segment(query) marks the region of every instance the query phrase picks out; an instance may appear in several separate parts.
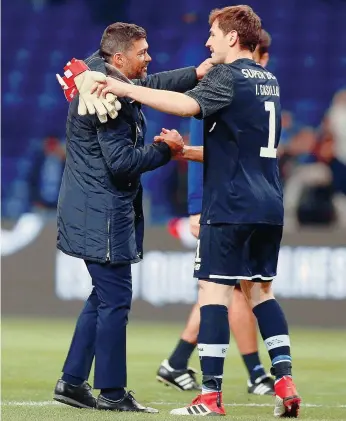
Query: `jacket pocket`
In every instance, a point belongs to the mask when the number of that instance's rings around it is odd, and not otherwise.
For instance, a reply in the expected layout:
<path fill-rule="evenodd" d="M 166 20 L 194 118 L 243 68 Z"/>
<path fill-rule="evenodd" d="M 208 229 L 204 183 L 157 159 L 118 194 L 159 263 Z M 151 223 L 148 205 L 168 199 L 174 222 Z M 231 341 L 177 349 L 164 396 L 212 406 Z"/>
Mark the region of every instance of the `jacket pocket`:
<path fill-rule="evenodd" d="M 107 242 L 109 237 L 108 234 L 108 222 L 110 219 L 106 210 L 107 208 L 103 200 L 98 201 L 94 199 L 89 198 L 87 207 L 85 213 L 85 236 L 86 252 L 88 256 L 99 259 L 103 261 L 107 261 Z"/>
<path fill-rule="evenodd" d="M 132 203 L 124 203 L 112 210 L 110 220 L 110 256 L 112 262 L 125 261 L 135 260 L 137 256 L 137 250 L 135 230 L 135 214 L 133 208 Z"/>

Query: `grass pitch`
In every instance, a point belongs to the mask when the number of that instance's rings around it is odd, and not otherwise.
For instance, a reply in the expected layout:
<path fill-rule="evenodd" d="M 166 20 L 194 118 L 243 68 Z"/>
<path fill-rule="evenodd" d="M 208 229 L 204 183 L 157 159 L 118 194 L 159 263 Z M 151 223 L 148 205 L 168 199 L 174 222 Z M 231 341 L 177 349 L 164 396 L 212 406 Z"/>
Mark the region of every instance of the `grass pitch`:
<path fill-rule="evenodd" d="M 155 374 L 159 364 L 169 354 L 176 343 L 182 326 L 130 322 L 128 334 L 128 379 L 129 389 L 135 390 L 135 396 L 140 402 L 160 409 L 160 414 L 130 414 L 74 409 L 52 401 L 52 391 L 58 378 L 72 335 L 75 321 L 67 320 L 6 319 L 2 319 L 2 421 L 44 421 L 63 420 L 70 421 L 144 420 L 152 418 L 158 421 L 168 420 L 174 421 L 182 418 L 168 415 L 170 410 L 190 402 L 196 395 L 190 392 L 181 392 L 165 387 L 156 381 Z M 346 331 L 292 329 L 291 335 L 294 376 L 303 401 L 300 418 L 306 420 L 346 420 L 346 377 L 345 372 L 346 350 Z M 272 411 L 273 398 L 266 396 L 260 397 L 246 394 L 246 371 L 236 349 L 233 339 L 231 339 L 231 346 L 226 360 L 224 382 L 224 399 L 228 419 L 254 421 L 273 420 Z M 261 354 L 263 362 L 268 370 L 269 362 L 265 349 L 261 346 Z M 200 368 L 196 352 L 191 362 L 192 367 Z"/>

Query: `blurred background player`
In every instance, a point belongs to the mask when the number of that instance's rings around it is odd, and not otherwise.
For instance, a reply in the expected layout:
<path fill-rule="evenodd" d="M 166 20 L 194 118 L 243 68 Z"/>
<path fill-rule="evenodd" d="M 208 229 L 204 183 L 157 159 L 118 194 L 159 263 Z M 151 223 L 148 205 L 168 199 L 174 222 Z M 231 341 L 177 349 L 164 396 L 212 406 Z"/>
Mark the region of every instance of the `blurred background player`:
<path fill-rule="evenodd" d="M 274 395 L 274 382 L 271 376 L 266 373 L 259 357 L 257 337 L 257 324 L 251 309 L 244 296 L 238 283 L 233 293 L 232 304 L 229 309 L 229 323 L 240 353 L 248 373 L 247 389 L 249 393 L 260 395 Z M 201 389 L 196 379 L 196 371 L 188 366 L 189 359 L 196 347 L 200 321 L 200 313 L 198 303 L 192 309 L 186 325 L 176 346 L 170 357 L 162 362 L 157 373 L 157 380 L 182 391 Z M 202 205 L 203 166 L 199 163 L 189 161 L 188 180 L 188 209 L 190 217 L 190 230 L 193 236 L 197 238 L 199 233 L 199 222 Z M 260 41 L 253 55 L 255 61 L 265 67 L 269 59 L 269 47 L 271 43 L 271 38 L 267 31 L 262 30 Z M 190 142 L 193 147 L 201 144 L 203 139 L 203 122 L 191 118 L 190 131 Z"/>

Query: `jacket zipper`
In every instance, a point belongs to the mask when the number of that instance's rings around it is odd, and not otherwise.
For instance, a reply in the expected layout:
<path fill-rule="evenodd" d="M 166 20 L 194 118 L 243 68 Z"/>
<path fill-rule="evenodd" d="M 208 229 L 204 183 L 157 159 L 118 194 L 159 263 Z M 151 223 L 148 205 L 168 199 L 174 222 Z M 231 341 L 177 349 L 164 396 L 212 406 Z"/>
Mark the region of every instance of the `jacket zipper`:
<path fill-rule="evenodd" d="M 136 134 L 134 148 L 136 148 L 136 146 L 138 139 L 138 134 L 140 133 L 140 129 L 137 122 L 136 123 Z"/>
<path fill-rule="evenodd" d="M 107 252 L 106 261 L 110 261 L 110 218 L 108 218 L 107 225 Z"/>

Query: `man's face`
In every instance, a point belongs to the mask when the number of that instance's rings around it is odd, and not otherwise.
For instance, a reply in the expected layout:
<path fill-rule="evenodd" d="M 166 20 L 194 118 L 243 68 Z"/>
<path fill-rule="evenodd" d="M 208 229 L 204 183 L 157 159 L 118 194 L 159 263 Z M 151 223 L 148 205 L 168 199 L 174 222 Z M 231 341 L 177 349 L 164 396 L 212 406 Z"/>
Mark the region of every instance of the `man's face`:
<path fill-rule="evenodd" d="M 132 48 L 122 54 L 124 62 L 123 63 L 123 71 L 126 76 L 130 79 L 139 79 L 143 78 L 147 76 L 147 67 L 152 59 L 148 53 L 148 44 L 145 38 L 133 41 Z"/>
<path fill-rule="evenodd" d="M 260 56 L 259 47 L 257 46 L 253 54 L 253 60 L 257 63 L 259 63 L 262 67 L 266 67 L 268 63 L 269 59 L 269 55 L 267 52 L 261 55 Z"/>
<path fill-rule="evenodd" d="M 206 47 L 210 49 L 211 53 L 211 57 L 213 64 L 217 64 L 224 63 L 230 46 L 230 41 L 231 33 L 224 35 L 218 24 L 217 18 L 212 25 L 209 38 L 206 43 Z"/>

